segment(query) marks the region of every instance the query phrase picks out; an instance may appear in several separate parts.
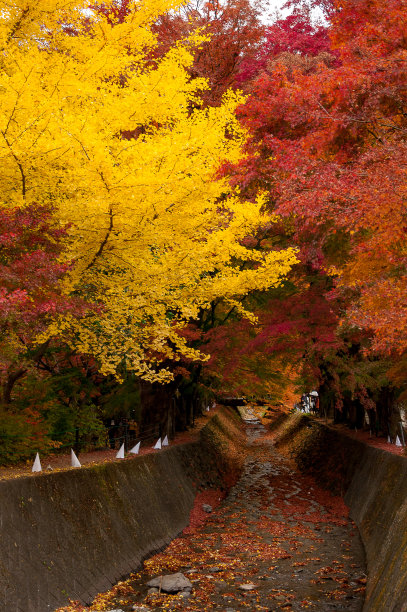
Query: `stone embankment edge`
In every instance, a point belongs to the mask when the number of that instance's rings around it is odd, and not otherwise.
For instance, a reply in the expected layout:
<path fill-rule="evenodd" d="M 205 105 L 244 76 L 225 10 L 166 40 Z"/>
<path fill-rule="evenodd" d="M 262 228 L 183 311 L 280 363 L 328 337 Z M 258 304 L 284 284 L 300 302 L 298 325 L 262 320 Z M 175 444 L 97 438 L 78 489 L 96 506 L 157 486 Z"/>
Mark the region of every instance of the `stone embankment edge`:
<path fill-rule="evenodd" d="M 20 612 L 49 612 L 73 599 L 88 604 L 97 593 L 108 589 L 116 582 L 137 569 L 146 557 L 163 548 L 187 526 L 197 490 L 208 487 L 227 487 L 238 475 L 238 464 L 233 449 L 245 442 L 237 417 L 232 411 L 223 408 L 201 431 L 199 440 L 120 462 L 102 464 L 90 467 L 0 482 L 0 610 Z"/>
<path fill-rule="evenodd" d="M 276 448 L 292 457 L 300 470 L 313 476 L 319 484 L 336 494 L 343 495 L 350 510 L 350 516 L 358 526 L 365 547 L 368 570 L 368 577 L 364 612 L 407 612 L 407 459 L 367 445 L 303 415 L 293 414 L 280 416 L 271 426 L 275 439 Z"/>

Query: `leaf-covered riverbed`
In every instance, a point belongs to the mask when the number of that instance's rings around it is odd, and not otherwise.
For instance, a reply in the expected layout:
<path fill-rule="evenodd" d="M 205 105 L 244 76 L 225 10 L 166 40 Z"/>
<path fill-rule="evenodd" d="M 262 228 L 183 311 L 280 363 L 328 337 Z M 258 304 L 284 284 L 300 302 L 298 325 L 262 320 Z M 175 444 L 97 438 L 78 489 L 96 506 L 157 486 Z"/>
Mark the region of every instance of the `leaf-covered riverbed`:
<path fill-rule="evenodd" d="M 142 571 L 132 575 L 128 581 L 119 583 L 109 592 L 98 596 L 88 610 L 95 611 L 119 609 L 128 612 L 134 609 L 201 611 L 208 610 L 236 611 L 313 610 L 321 612 L 349 610 L 358 611 L 362 609 L 366 580 L 363 548 L 355 525 L 348 517 L 348 511 L 341 498 L 334 497 L 317 486 L 313 480 L 298 473 L 290 463 L 273 449 L 271 439 L 262 435 L 262 427 L 250 428 L 249 437 L 251 441 L 242 476 L 224 500 L 218 491 L 201 492 L 197 497 L 189 527 L 162 552 L 147 560 Z M 147 582 L 153 577 L 182 571 L 193 584 L 192 593 L 171 595 L 160 592 L 148 594 Z M 63 612 L 84 610 L 82 606 L 71 604 Z M 202 509 L 204 502 L 213 506 L 213 512 L 207 515 Z"/>

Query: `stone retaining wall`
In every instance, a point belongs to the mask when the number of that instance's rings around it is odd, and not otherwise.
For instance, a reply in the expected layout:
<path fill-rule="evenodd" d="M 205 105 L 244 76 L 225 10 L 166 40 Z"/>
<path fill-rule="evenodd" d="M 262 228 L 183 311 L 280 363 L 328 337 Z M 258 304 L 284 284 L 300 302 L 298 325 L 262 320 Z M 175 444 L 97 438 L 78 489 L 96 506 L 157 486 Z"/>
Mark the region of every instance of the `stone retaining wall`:
<path fill-rule="evenodd" d="M 357 524 L 365 547 L 368 569 L 368 579 L 364 612 L 407 612 L 407 458 L 392 454 L 364 444 L 331 428 L 316 422 L 303 415 L 281 416 L 272 426 L 276 434 L 276 447 L 292 456 L 301 470 L 314 476 L 320 484 L 338 494 L 345 494 L 345 501 L 350 509 L 350 516 Z"/>
<path fill-rule="evenodd" d="M 238 476 L 240 465 L 239 445 L 245 444 L 236 419 L 231 412 L 221 412 L 202 430 L 201 441 L 172 447 L 156 453 L 124 461 L 0 482 L 0 610 L 7 612 L 48 612 L 67 602 L 68 598 L 89 602 L 95 594 L 106 589 L 139 566 L 144 557 L 165 546 L 187 525 L 197 488 L 211 486 L 227 486 Z M 282 416 L 274 424 L 277 448 L 292 455 L 301 470 L 311 474 L 324 486 L 345 497 L 351 516 L 358 525 L 365 546 L 369 574 L 364 612 L 407 612 L 407 459 L 363 444 L 301 415 Z"/>
<path fill-rule="evenodd" d="M 228 437 L 239 441 L 239 432 L 232 413 L 220 413 L 202 431 L 200 441 L 171 447 L 162 451 L 124 461 L 0 482 L 0 610 L 7 612 L 48 612 L 68 602 L 68 598 L 88 603 L 98 592 L 106 590 L 123 577 L 138 568 L 143 559 L 165 546 L 187 526 L 196 491 L 202 486 L 221 486 L 233 460 L 228 455 Z M 230 425 L 227 429 L 224 424 L 225 418 Z"/>

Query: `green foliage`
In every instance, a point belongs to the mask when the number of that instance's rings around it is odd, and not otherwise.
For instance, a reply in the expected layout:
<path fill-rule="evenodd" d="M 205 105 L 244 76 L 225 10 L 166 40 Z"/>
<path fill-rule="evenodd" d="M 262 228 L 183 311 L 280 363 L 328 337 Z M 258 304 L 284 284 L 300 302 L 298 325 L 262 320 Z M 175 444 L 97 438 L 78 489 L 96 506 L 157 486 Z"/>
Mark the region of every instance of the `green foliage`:
<path fill-rule="evenodd" d="M 39 413 L 28 409 L 18 413 L 0 412 L 0 464 L 16 463 L 20 461 L 33 458 L 35 452 L 48 452 L 58 446 L 51 438 L 48 434 L 47 429 Z"/>
<path fill-rule="evenodd" d="M 48 414 L 48 424 L 50 428 L 50 434 L 54 440 L 59 441 L 65 449 L 78 444 L 81 450 L 102 446 L 106 446 L 106 431 L 100 416 L 98 408 L 93 404 L 76 404 L 65 405 L 60 403 L 57 408 Z"/>
<path fill-rule="evenodd" d="M 120 417 L 130 418 L 140 422 L 142 409 L 141 404 L 141 397 L 138 380 L 131 374 L 126 377 L 123 383 L 119 384 L 113 380 L 109 390 L 104 391 L 101 401 L 102 412 L 105 418 Z"/>

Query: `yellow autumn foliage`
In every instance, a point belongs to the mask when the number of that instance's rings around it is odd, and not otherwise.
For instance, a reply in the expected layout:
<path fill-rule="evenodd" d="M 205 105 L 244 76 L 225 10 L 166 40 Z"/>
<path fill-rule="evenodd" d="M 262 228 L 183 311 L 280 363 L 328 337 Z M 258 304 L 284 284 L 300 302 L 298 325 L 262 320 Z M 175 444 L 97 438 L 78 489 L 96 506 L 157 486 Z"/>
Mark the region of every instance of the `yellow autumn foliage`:
<path fill-rule="evenodd" d="M 184 356 L 196 359 L 204 357 L 190 348 L 177 332 L 214 300 L 223 299 L 234 304 L 250 292 L 277 286 L 295 260 L 294 250 L 264 252 L 244 246 L 243 239 L 274 220 L 262 212 L 262 196 L 255 202 L 242 202 L 231 190 L 226 179 L 215 179 L 215 172 L 223 160 L 238 161 L 244 136 L 233 114 L 242 96 L 229 92 L 220 108 L 200 108 L 200 92 L 207 85 L 202 79 L 190 80 L 185 69 L 192 63 L 192 52 L 202 39 L 200 34 L 180 43 L 158 62 L 152 63 L 151 54 L 156 42 L 150 26 L 158 16 L 180 4 L 166 0 L 147 0 L 129 3 L 130 12 L 123 22 L 111 25 L 103 15 L 85 10 L 86 3 L 57 0 L 14 0 L 1 3 L 0 16 L 0 195 L 2 207 L 25 206 L 34 202 L 52 206 L 56 223 L 70 227 L 62 259 L 72 262 L 72 270 L 65 280 L 64 291 L 77 294 L 96 306 L 80 319 L 67 315 L 51 322 L 46 337 L 59 336 L 77 350 L 96 357 L 104 374 L 117 374 L 124 367 L 149 380 L 166 380 L 171 375 L 159 363 Z"/>

